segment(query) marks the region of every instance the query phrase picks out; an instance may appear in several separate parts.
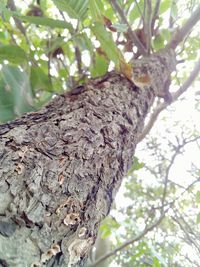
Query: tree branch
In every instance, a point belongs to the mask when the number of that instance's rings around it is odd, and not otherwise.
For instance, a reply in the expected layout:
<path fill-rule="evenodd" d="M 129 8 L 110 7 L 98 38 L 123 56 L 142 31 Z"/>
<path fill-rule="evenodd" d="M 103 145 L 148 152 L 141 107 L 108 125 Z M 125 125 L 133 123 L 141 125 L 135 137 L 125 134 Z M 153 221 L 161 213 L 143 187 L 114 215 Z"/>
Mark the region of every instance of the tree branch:
<path fill-rule="evenodd" d="M 196 141 L 200 138 L 199 136 L 188 140 L 184 139 L 181 144 L 179 143 L 174 149 L 174 154 L 172 156 L 168 166 L 165 173 L 166 173 L 164 179 L 164 188 L 162 197 L 161 202 L 161 213 L 163 213 L 165 205 L 167 193 L 167 187 L 169 182 L 170 182 L 169 178 L 169 174 L 170 170 L 173 165 L 176 158 L 180 153 L 182 148 L 186 146 L 188 144 Z"/>
<path fill-rule="evenodd" d="M 29 45 L 29 41 L 26 34 L 26 30 L 21 21 L 15 17 L 13 17 L 13 18 L 15 22 L 16 26 L 24 36 L 26 40 L 26 41 Z M 15 5 L 14 0 L 8 0 L 8 3 L 7 4 L 11 11 L 15 11 L 17 10 Z"/>
<path fill-rule="evenodd" d="M 179 89 L 174 93 L 172 93 L 172 101 L 171 103 L 175 102 L 191 85 L 198 75 L 200 71 L 200 59 L 199 59 L 189 77 Z M 148 122 L 138 139 L 138 142 L 142 141 L 152 128 L 159 115 L 169 104 L 170 103 L 165 102 L 158 105 L 152 114 L 151 117 Z"/>
<path fill-rule="evenodd" d="M 134 0 L 134 1 L 141 16 L 143 22 L 144 24 L 144 15 L 137 1 L 138 0 Z"/>
<path fill-rule="evenodd" d="M 141 42 L 137 36 L 134 32 L 135 31 L 132 31 L 131 27 L 128 22 L 126 17 L 123 11 L 119 5 L 116 1 L 117 0 L 110 0 L 110 2 L 115 10 L 116 10 L 120 17 L 123 23 L 124 23 L 128 26 L 128 30 L 127 31 L 130 38 L 133 43 L 136 44 L 136 45 L 141 52 L 141 53 L 145 55 L 147 54 L 147 50 L 146 49 Z"/>
<path fill-rule="evenodd" d="M 160 217 L 157 221 L 153 223 L 149 226 L 146 227 L 143 232 L 142 232 L 135 237 L 132 238 L 123 243 L 122 245 L 110 252 L 101 257 L 95 262 L 88 267 L 94 267 L 98 265 L 100 263 L 104 261 L 108 258 L 114 255 L 119 251 L 120 251 L 126 247 L 127 246 L 134 243 L 135 242 L 139 240 L 143 237 L 150 231 L 152 231 L 155 227 L 159 225 L 164 218 L 166 212 L 163 212 Z"/>
<path fill-rule="evenodd" d="M 157 0 L 156 3 L 153 14 L 151 24 L 151 28 L 152 34 L 154 31 L 155 22 L 158 16 L 159 12 L 160 4 L 161 0 Z"/>
<path fill-rule="evenodd" d="M 152 13 L 152 4 L 150 0 L 147 0 L 146 2 L 145 15 L 144 26 L 144 30 L 146 37 L 147 42 L 146 45 L 148 54 L 150 54 L 151 44 L 152 33 L 151 29 Z"/>
<path fill-rule="evenodd" d="M 199 5 L 195 12 L 194 12 L 188 20 L 183 26 L 183 27 L 178 30 L 177 31 L 172 37 L 171 41 L 167 44 L 167 47 L 173 49 L 175 49 L 179 43 L 183 41 L 183 40 L 192 29 L 195 24 L 200 20 L 200 5 Z"/>
<path fill-rule="evenodd" d="M 164 179 L 164 188 L 162 197 L 161 202 L 161 214 L 164 210 L 165 204 L 167 194 L 167 190 L 169 179 L 169 173 L 171 168 L 174 163 L 175 160 L 177 156 L 180 152 L 181 147 L 182 148 L 181 144 L 180 147 L 179 145 L 175 151 L 174 155 L 173 155 L 167 168 L 166 173 Z"/>
<path fill-rule="evenodd" d="M 190 244 L 193 244 L 196 249 L 197 249 L 198 253 L 200 253 L 200 250 L 199 245 L 194 238 L 192 238 L 188 232 L 184 227 L 180 221 L 178 220 L 181 219 L 173 216 L 172 215 L 172 219 L 178 224 L 180 228 L 184 233 Z"/>
<path fill-rule="evenodd" d="M 198 179 L 194 181 L 186 188 L 184 188 L 184 191 L 177 197 L 171 202 L 169 204 L 166 210 L 164 210 L 164 207 L 166 207 L 165 199 L 166 195 L 166 190 L 164 190 L 161 207 L 159 207 L 159 209 L 161 208 L 161 215 L 159 219 L 148 227 L 148 226 L 145 228 L 143 232 L 137 235 L 137 236 L 130 239 L 125 242 L 120 246 L 112 251 L 104 255 L 98 259 L 97 260 L 97 261 L 93 263 L 88 267 L 94 267 L 98 265 L 100 263 L 104 261 L 108 258 L 114 255 L 119 251 L 120 251 L 126 247 L 127 246 L 139 240 L 143 237 L 150 231 L 151 231 L 161 223 L 164 218 L 166 213 L 169 209 L 169 208 L 173 206 L 178 199 L 186 192 L 196 183 L 199 182 L 199 179 Z M 166 176 L 168 180 L 168 177 L 169 171 L 176 157 L 179 153 L 181 148 L 190 143 L 198 140 L 200 138 L 199 136 L 195 138 L 187 141 L 184 141 L 178 148 L 178 152 L 177 152 L 173 155 L 173 159 L 170 162 Z M 165 187 L 166 189 L 166 184 Z"/>

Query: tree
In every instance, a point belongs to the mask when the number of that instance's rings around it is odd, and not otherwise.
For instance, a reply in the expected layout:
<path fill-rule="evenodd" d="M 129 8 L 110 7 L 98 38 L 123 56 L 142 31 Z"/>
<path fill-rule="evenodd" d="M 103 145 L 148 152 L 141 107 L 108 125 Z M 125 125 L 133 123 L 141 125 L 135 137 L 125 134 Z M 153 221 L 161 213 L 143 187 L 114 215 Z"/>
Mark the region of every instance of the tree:
<path fill-rule="evenodd" d="M 175 201 L 167 202 L 170 169 L 176 157 L 184 146 L 199 139 L 198 134 L 179 142 L 167 166 L 164 160 L 158 165 L 160 171 L 150 170 L 155 176 L 164 175 L 163 191 L 160 204 L 153 208 L 153 215 L 148 212 L 149 223 L 139 235 L 132 237 L 119 247 L 93 263 L 85 262 L 95 242 L 100 224 L 109 213 L 114 200 L 123 178 L 131 167 L 136 145 L 144 138 L 151 129 L 159 113 L 179 98 L 191 85 L 199 73 L 200 61 L 198 61 L 192 72 L 185 77 L 171 79 L 171 74 L 181 63 L 188 64 L 196 58 L 199 40 L 190 34 L 200 17 L 200 7 L 190 1 L 186 3 L 190 16 L 185 22 L 178 17 L 180 5 L 170 1 L 133 1 L 75 1 L 53 0 L 53 4 L 47 1 L 34 1 L 26 6 L 7 0 L 0 4 L 2 16 L 1 24 L 3 28 L 0 50 L 2 63 L 1 86 L 1 119 L 4 124 L 0 125 L 0 175 L 1 179 L 0 262 L 2 266 L 67 266 L 96 265 L 104 259 L 145 236 L 150 231 L 160 224 Z M 138 264 L 136 258 L 134 264 L 142 266 L 161 266 L 158 257 L 153 257 L 153 264 L 143 259 Z M 178 84 L 179 80 L 183 84 L 173 93 L 169 92 L 170 81 Z M 179 210 L 173 220 L 181 227 Z M 135 157 L 133 170 L 142 166 Z M 127 64 L 126 51 L 131 52 L 132 60 Z M 169 29 L 163 24 L 169 13 Z M 153 144 L 158 156 L 163 155 L 159 151 L 157 144 Z M 109 66 L 115 63 L 114 71 L 108 72 Z M 18 116 L 13 122 L 4 122 Z M 149 116 L 148 121 L 144 128 L 144 120 Z M 22 116 L 23 111 L 33 111 Z M 126 258 L 120 261 L 126 266 Z M 42 106 L 53 97 L 49 104 Z M 195 28 L 194 35 L 199 30 Z"/>

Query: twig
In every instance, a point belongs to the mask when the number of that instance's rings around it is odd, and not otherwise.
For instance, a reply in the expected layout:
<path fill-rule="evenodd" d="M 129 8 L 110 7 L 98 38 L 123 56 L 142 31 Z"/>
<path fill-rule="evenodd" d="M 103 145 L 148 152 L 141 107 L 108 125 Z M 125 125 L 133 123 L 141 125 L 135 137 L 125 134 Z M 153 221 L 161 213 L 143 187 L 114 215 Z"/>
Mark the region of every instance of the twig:
<path fill-rule="evenodd" d="M 143 232 L 138 235 L 135 237 L 128 240 L 122 244 L 122 245 L 110 252 L 101 257 L 95 262 L 88 267 L 94 267 L 108 258 L 114 255 L 119 251 L 120 251 L 129 245 L 134 243 L 135 242 L 139 240 L 143 237 L 150 231 L 152 230 L 161 223 L 162 220 L 164 219 L 166 211 L 163 213 L 162 213 L 159 219 L 155 222 L 149 226 L 146 227 Z"/>
<path fill-rule="evenodd" d="M 171 41 L 167 44 L 167 47 L 173 49 L 175 49 L 178 45 L 187 35 L 192 29 L 195 24 L 200 20 L 200 5 L 199 5 L 195 12 L 194 12 L 185 24 L 178 30 L 176 32 L 172 37 Z"/>
<path fill-rule="evenodd" d="M 179 89 L 174 93 L 172 93 L 172 103 L 176 101 L 191 85 L 198 75 L 200 71 L 200 58 L 194 68 L 189 77 Z M 158 116 L 169 104 L 170 103 L 165 102 L 158 105 L 152 114 L 149 120 L 149 121 L 141 134 L 138 139 L 138 142 L 142 141 L 148 133 L 149 133 L 158 117 Z"/>
<path fill-rule="evenodd" d="M 136 4 L 138 10 L 140 14 L 144 24 L 144 15 L 137 1 L 138 0 L 134 0 L 134 1 Z"/>
<path fill-rule="evenodd" d="M 169 28 L 172 29 L 175 22 L 172 16 L 172 8 L 171 8 L 169 16 Z M 173 6 L 175 1 L 176 0 L 173 0 L 171 4 L 171 6 Z"/>
<path fill-rule="evenodd" d="M 21 21 L 15 17 L 13 17 L 13 18 L 15 22 L 16 26 L 24 36 L 26 40 L 27 44 L 29 44 L 29 41 L 26 34 L 26 30 Z M 14 0 L 8 0 L 8 3 L 7 4 L 11 11 L 16 11 L 17 9 L 15 5 Z"/>
<path fill-rule="evenodd" d="M 147 53 L 150 54 L 151 44 L 151 39 L 152 35 L 151 30 L 152 12 L 152 4 L 150 0 L 146 0 L 145 2 L 144 0 L 144 15 L 145 13 L 144 20 L 144 33 L 146 37 L 146 43 Z"/>
<path fill-rule="evenodd" d="M 160 5 L 161 0 L 157 0 L 156 3 L 153 14 L 151 24 L 151 28 L 152 34 L 154 31 L 155 22 L 158 17 Z"/>
<path fill-rule="evenodd" d="M 136 34 L 132 31 L 131 27 L 128 22 L 126 17 L 123 11 L 116 1 L 117 0 L 110 0 L 111 3 L 114 8 L 118 13 L 123 23 L 124 23 L 128 26 L 128 30 L 127 31 L 130 38 L 133 43 L 136 44 L 136 45 L 141 52 L 141 53 L 145 55 L 147 54 L 147 50 L 146 49 L 140 41 Z"/>
<path fill-rule="evenodd" d="M 181 230 L 185 233 L 186 237 L 191 245 L 191 242 L 195 247 L 197 249 L 198 253 L 200 253 L 200 249 L 199 246 L 195 240 L 193 240 L 193 239 L 190 235 L 185 229 L 181 223 L 176 217 L 172 216 L 172 218 L 179 226 Z"/>
<path fill-rule="evenodd" d="M 196 137 L 187 141 L 186 139 L 182 141 L 182 144 L 179 143 L 177 147 L 174 149 L 175 151 L 171 158 L 170 162 L 166 170 L 166 172 L 164 180 L 164 187 L 163 194 L 161 202 L 161 213 L 163 212 L 165 205 L 166 207 L 165 203 L 167 192 L 167 188 L 169 180 L 169 174 L 171 167 L 172 167 L 177 156 L 178 155 L 180 154 L 181 148 L 182 148 L 186 145 L 192 142 L 193 142 L 197 141 L 200 137 L 198 137 L 200 136 Z"/>
<path fill-rule="evenodd" d="M 169 208 L 173 206 L 178 199 L 186 192 L 196 183 L 200 180 L 200 178 L 191 183 L 184 191 L 171 202 L 169 203 L 162 203 L 164 204 L 160 207 L 157 207 L 160 209 L 161 207 L 161 215 L 159 219 L 154 223 L 149 226 L 146 227 L 143 232 L 138 235 L 137 236 L 130 239 L 125 242 L 120 246 L 112 251 L 99 258 L 96 262 L 92 263 L 89 267 L 94 267 L 98 265 L 100 263 L 104 261 L 108 258 L 114 255 L 119 251 L 120 251 L 126 247 L 127 246 L 139 240 L 143 237 L 150 231 L 152 230 L 161 223 L 164 218 L 166 213 L 169 209 Z M 179 146 L 179 150 L 187 144 L 198 140 L 199 138 L 200 140 L 200 136 L 199 136 L 197 137 L 196 137 L 187 141 L 185 141 Z M 172 159 L 168 168 L 168 173 L 177 155 L 177 153 L 176 152 L 173 161 Z M 164 207 L 168 206 L 167 205 L 169 206 L 164 210 L 163 206 Z"/>
<path fill-rule="evenodd" d="M 161 213 L 163 212 L 165 204 L 165 202 L 167 194 L 167 188 L 169 180 L 169 173 L 171 168 L 174 163 L 175 160 L 177 156 L 180 152 L 180 150 L 182 146 L 178 146 L 177 149 L 172 157 L 168 166 L 166 172 L 164 180 L 164 188 L 162 197 L 161 202 Z"/>
<path fill-rule="evenodd" d="M 197 179 L 191 183 L 191 184 L 186 187 L 188 188 L 184 188 L 184 189 L 176 198 L 169 202 L 164 204 L 163 206 L 165 207 L 167 206 L 169 207 L 170 205 L 170 207 L 174 205 L 176 201 L 180 199 L 186 192 L 188 192 L 189 189 L 195 184 L 199 182 L 200 182 L 200 178 Z M 158 206 L 156 207 L 154 208 L 156 209 L 162 209 L 162 206 Z M 168 181 L 172 182 L 171 180 Z"/>
<path fill-rule="evenodd" d="M 76 57 L 78 72 L 80 76 L 82 73 L 82 63 L 81 54 L 80 50 L 78 46 L 75 46 L 75 57 Z"/>

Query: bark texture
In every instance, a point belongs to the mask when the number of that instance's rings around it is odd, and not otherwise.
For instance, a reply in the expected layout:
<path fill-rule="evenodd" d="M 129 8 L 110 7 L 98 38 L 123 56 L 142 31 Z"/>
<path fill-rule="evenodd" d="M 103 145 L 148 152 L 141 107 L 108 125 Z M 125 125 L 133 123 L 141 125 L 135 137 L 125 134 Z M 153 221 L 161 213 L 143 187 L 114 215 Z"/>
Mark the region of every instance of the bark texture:
<path fill-rule="evenodd" d="M 131 165 L 138 136 L 142 131 L 144 120 L 155 97 L 155 91 L 151 86 L 142 90 L 120 75 L 113 72 L 103 77 L 89 81 L 86 85 L 76 88 L 70 93 L 58 96 L 47 106 L 38 112 L 28 114 L 10 123 L 0 126 L 0 266 L 22 267 L 39 266 L 83 266 L 90 250 L 95 241 L 100 222 L 109 212 L 116 193 L 124 176 Z"/>

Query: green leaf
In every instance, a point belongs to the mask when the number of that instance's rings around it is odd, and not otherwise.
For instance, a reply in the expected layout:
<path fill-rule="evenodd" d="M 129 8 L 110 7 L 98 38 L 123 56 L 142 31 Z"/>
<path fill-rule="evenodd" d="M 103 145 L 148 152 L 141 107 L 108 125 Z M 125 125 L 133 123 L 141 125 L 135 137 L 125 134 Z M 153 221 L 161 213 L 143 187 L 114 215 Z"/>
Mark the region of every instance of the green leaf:
<path fill-rule="evenodd" d="M 47 0 L 40 0 L 40 6 L 43 11 L 46 11 L 47 7 Z"/>
<path fill-rule="evenodd" d="M 101 238 L 104 239 L 108 238 L 111 234 L 112 232 L 110 228 L 104 225 L 104 226 L 101 227 Z"/>
<path fill-rule="evenodd" d="M 102 2 L 98 0 L 89 0 L 89 8 L 92 16 L 95 21 L 98 21 L 103 22 L 102 13 L 102 11 L 104 7 L 102 4 Z"/>
<path fill-rule="evenodd" d="M 120 226 L 120 225 L 115 219 L 111 217 L 108 217 L 104 219 L 100 226 L 100 230 L 99 228 L 101 234 L 101 238 L 104 239 L 111 235 L 111 234 L 113 230 L 117 230 Z"/>
<path fill-rule="evenodd" d="M 35 106 L 37 109 L 43 106 L 52 99 L 52 93 L 46 91 L 42 91 L 41 93 L 40 91 L 40 95 L 39 98 L 35 99 Z"/>
<path fill-rule="evenodd" d="M 15 17 L 22 21 L 27 22 L 38 25 L 47 26 L 53 28 L 58 28 L 67 29 L 71 32 L 73 32 L 73 28 L 71 24 L 65 21 L 52 19 L 47 17 L 28 16 L 24 16 L 22 15 L 18 12 L 12 11 L 6 8 L 5 7 L 2 11 L 2 13 L 6 15 L 6 16 L 10 15 L 9 16 Z"/>
<path fill-rule="evenodd" d="M 172 1 L 170 0 L 164 0 L 166 1 L 161 1 L 160 7 L 159 11 L 161 11 L 159 13 L 161 14 L 165 12 L 171 7 Z"/>
<path fill-rule="evenodd" d="M 71 24 L 65 21 L 59 20 L 55 20 L 50 18 L 44 17 L 28 16 L 24 16 L 17 14 L 13 14 L 13 16 L 21 20 L 22 21 L 27 22 L 38 25 L 47 26 L 53 28 L 57 28 L 68 29 L 71 33 L 73 30 L 73 28 Z"/>
<path fill-rule="evenodd" d="M 134 264 L 138 258 L 147 253 L 147 250 L 148 248 L 145 242 L 141 242 L 138 246 L 135 247 L 135 251 L 137 251 L 137 253 L 136 253 L 132 256 L 131 256 L 130 260 L 131 261 L 129 262 Z"/>
<path fill-rule="evenodd" d="M 144 163 L 140 163 L 138 158 L 136 157 L 133 158 L 133 163 L 131 167 L 128 172 L 128 175 L 132 174 L 133 172 L 140 169 L 144 167 L 145 164 Z"/>
<path fill-rule="evenodd" d="M 104 75 L 107 72 L 109 64 L 108 60 L 106 60 L 102 55 L 101 57 L 98 53 L 95 58 L 95 60 L 94 64 L 90 70 L 91 72 L 92 77 L 96 77 Z"/>
<path fill-rule="evenodd" d="M 88 37 L 86 33 L 82 32 L 84 33 L 81 33 L 76 35 L 72 38 L 75 44 L 79 47 L 81 51 L 87 50 L 91 52 L 89 53 L 93 54 L 94 50 L 94 47 L 91 41 Z"/>
<path fill-rule="evenodd" d="M 0 62 L 4 62 L 2 61 L 7 60 L 10 62 L 15 64 L 19 64 L 27 60 L 27 56 L 24 50 L 18 46 L 16 45 L 4 45 L 0 46 Z"/>
<path fill-rule="evenodd" d="M 131 10 L 129 14 L 129 19 L 132 23 L 134 21 L 141 16 L 141 14 L 140 10 L 143 11 L 144 7 L 144 1 L 142 0 L 140 0 L 137 7 L 136 3 L 133 8 Z M 139 5 L 139 9 L 138 7 Z"/>
<path fill-rule="evenodd" d="M 10 120 L 20 115 L 25 112 L 33 110 L 33 102 L 32 93 L 29 80 L 27 73 L 23 72 L 17 67 L 12 66 L 4 65 L 1 70 L 0 79 L 0 121 L 3 122 Z"/>
<path fill-rule="evenodd" d="M 200 201 L 200 192 L 199 190 L 196 194 L 195 199 L 197 204 L 198 203 L 199 205 Z"/>
<path fill-rule="evenodd" d="M 1 0 L 0 5 L 0 12 L 4 11 L 6 8 L 7 0 L 2 0 L 4 1 Z"/>
<path fill-rule="evenodd" d="M 196 220 L 197 224 L 200 224 L 200 213 L 198 213 Z"/>
<path fill-rule="evenodd" d="M 48 54 L 56 49 L 62 47 L 65 43 L 66 45 L 66 41 L 64 41 L 64 38 L 60 36 L 58 37 L 57 37 L 53 39 L 49 42 L 49 46 L 47 50 L 46 48 L 46 54 Z"/>
<path fill-rule="evenodd" d="M 164 41 L 165 41 L 163 36 L 160 34 L 158 35 L 157 35 L 153 41 L 153 48 L 157 51 L 158 51 L 163 48 L 165 47 Z"/>
<path fill-rule="evenodd" d="M 47 74 L 45 74 L 43 70 L 39 67 L 32 67 L 31 70 L 30 76 L 31 86 L 33 91 L 36 92 L 40 90 L 50 91 L 51 92 L 53 88 L 52 89 L 52 85 Z"/>
<path fill-rule="evenodd" d="M 154 247 L 154 245 L 149 242 L 148 241 L 148 246 L 151 251 L 151 252 L 153 256 L 153 266 L 156 267 L 167 267 L 167 265 L 164 258 L 162 257 L 160 253 L 158 253 L 156 247 Z"/>
<path fill-rule="evenodd" d="M 106 54 L 109 59 L 113 61 L 116 65 L 117 66 L 119 66 L 120 58 L 121 54 L 112 38 L 112 35 L 108 32 L 106 30 L 102 24 L 98 22 L 96 22 L 91 28 L 92 31 L 96 37 L 99 41 L 101 45 L 101 47 Z"/>
<path fill-rule="evenodd" d="M 68 15 L 72 18 L 79 19 L 83 19 L 86 15 L 88 7 L 88 0 L 53 0 L 54 4 L 56 5 L 59 10 L 67 12 Z"/>
<path fill-rule="evenodd" d="M 162 267 L 159 261 L 155 256 L 153 259 L 153 267 Z"/>
<path fill-rule="evenodd" d="M 126 32 L 128 27 L 126 24 L 115 24 L 111 25 L 118 31 L 116 32 Z"/>
<path fill-rule="evenodd" d="M 7 31 L 3 31 L 2 33 L 0 30 L 0 40 L 1 44 L 7 44 L 8 42 L 8 36 Z"/>
<path fill-rule="evenodd" d="M 12 11 L 4 7 L 2 10 L 2 13 L 17 18 L 22 21 L 27 22 L 38 25 L 47 26 L 51 28 L 55 28 L 68 29 L 71 33 L 73 30 L 73 29 L 72 25 L 68 22 L 62 20 L 58 20 L 45 17 L 28 16 L 24 16 L 22 15 L 18 12 Z"/>
<path fill-rule="evenodd" d="M 168 41 L 171 37 L 172 34 L 169 29 L 162 29 L 161 32 L 161 34 L 164 39 L 164 40 Z"/>
<path fill-rule="evenodd" d="M 178 9 L 177 5 L 175 1 L 173 1 L 171 7 L 171 15 L 173 19 L 176 19 L 178 15 Z"/>

